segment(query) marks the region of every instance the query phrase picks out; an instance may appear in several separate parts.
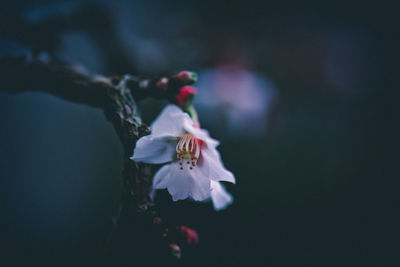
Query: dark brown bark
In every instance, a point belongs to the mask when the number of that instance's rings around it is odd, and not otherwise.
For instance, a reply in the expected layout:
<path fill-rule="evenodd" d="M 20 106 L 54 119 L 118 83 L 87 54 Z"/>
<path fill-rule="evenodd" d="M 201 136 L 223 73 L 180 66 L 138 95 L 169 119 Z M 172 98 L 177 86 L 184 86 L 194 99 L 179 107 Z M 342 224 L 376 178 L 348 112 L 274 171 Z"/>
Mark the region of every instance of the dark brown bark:
<path fill-rule="evenodd" d="M 113 125 L 124 147 L 124 167 L 122 175 L 124 185 L 119 217 L 115 224 L 115 238 L 110 241 L 113 247 L 111 262 L 105 263 L 112 265 L 125 264 L 127 258 L 131 257 L 135 259 L 132 263 L 146 263 L 150 266 L 152 262 L 163 260 L 167 262 L 177 260 L 172 256 L 170 244 L 179 244 L 184 246 L 185 234 L 179 227 L 168 225 L 157 215 L 156 207 L 149 197 L 151 187 L 152 173 L 149 164 L 132 162 L 129 158 L 133 152 L 137 140 L 142 136 L 150 133 L 150 129 L 142 123 L 137 110 L 136 101 L 149 97 L 164 98 L 174 102 L 177 94 L 182 86 L 193 83 L 191 80 L 182 80 L 176 76 L 164 79 L 161 87 L 158 79 L 148 80 L 128 75 L 109 77 L 91 74 L 80 67 L 56 60 L 49 57 L 36 58 L 26 57 L 9 57 L 0 59 L 0 77 L 1 81 L 0 92 L 15 94 L 30 91 L 37 91 L 49 93 L 66 100 L 103 109 L 106 117 Z M 125 255 L 125 259 L 121 259 L 120 255 Z"/>

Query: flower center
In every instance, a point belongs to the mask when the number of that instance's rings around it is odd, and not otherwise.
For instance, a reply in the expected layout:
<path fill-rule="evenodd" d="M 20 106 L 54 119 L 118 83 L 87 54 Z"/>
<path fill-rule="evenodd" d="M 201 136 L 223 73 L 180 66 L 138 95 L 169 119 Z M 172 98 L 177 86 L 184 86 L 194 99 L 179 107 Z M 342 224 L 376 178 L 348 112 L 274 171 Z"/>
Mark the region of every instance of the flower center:
<path fill-rule="evenodd" d="M 183 170 L 184 168 L 184 162 L 189 165 L 189 169 L 192 170 L 196 165 L 200 155 L 200 140 L 199 140 L 192 135 L 188 133 L 185 133 L 185 134 L 181 136 L 176 146 L 177 158 L 179 161 L 180 169 Z"/>

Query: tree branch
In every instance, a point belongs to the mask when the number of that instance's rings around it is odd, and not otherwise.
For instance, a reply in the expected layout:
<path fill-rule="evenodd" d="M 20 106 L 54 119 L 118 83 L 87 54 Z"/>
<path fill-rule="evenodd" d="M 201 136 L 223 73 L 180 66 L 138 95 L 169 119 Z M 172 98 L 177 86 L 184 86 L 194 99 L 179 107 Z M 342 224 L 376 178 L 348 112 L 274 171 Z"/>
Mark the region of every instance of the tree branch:
<path fill-rule="evenodd" d="M 81 67 L 53 59 L 48 56 L 41 55 L 37 58 L 29 57 L 9 57 L 0 59 L 0 78 L 2 82 L 0 92 L 15 94 L 30 91 L 39 91 L 49 93 L 66 100 L 103 109 L 107 118 L 113 125 L 124 147 L 124 168 L 122 173 L 124 184 L 124 188 L 117 231 L 126 236 L 126 231 L 134 231 L 135 235 L 136 248 L 141 250 L 135 253 L 135 257 L 146 255 L 146 251 L 153 251 L 157 247 L 164 251 L 164 255 L 169 254 L 170 248 L 175 254 L 180 248 L 175 245 L 180 244 L 184 246 L 191 240 L 188 236 L 190 232 L 185 228 L 168 225 L 158 216 L 154 204 L 149 197 L 151 186 L 152 176 L 150 165 L 142 163 L 135 163 L 129 159 L 133 152 L 137 140 L 142 136 L 150 133 L 149 128 L 143 124 L 137 110 L 136 101 L 149 97 L 164 98 L 176 103 L 175 97 L 183 86 L 194 83 L 195 79 L 190 78 L 186 75 L 179 74 L 171 77 L 149 80 L 128 75 L 109 77 L 91 74 Z"/>

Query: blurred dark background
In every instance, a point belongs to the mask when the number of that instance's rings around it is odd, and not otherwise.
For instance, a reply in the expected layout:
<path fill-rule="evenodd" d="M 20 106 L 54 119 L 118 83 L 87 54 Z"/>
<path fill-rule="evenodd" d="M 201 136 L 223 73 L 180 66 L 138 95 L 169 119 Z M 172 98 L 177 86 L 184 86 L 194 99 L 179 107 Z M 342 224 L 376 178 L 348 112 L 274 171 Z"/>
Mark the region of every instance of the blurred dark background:
<path fill-rule="evenodd" d="M 224 211 L 214 212 L 211 204 L 186 201 L 172 203 L 168 194 L 160 192 L 156 200 L 165 216 L 196 229 L 200 237 L 200 245 L 183 255 L 181 264 L 187 266 L 364 265 L 399 265 L 398 195 L 396 142 L 398 138 L 397 95 L 394 79 L 399 71 L 393 56 L 398 48 L 396 17 L 399 11 L 392 2 L 328 1 L 301 3 L 297 1 L 126 1 L 79 1 L 18 0 L 3 2 L 0 12 L 0 56 L 47 52 L 67 61 L 83 64 L 90 71 L 107 75 L 129 73 L 152 77 L 188 69 L 199 73 L 198 95 L 195 101 L 202 125 L 221 141 L 220 151 L 225 164 L 236 176 L 237 185 L 225 185 L 235 198 L 234 204 Z M 111 217 L 116 214 L 121 188 L 122 148 L 112 127 L 100 110 L 72 103 L 42 93 L 27 93 L 20 95 L 0 95 L 0 266 L 99 266 L 103 262 L 111 225 Z M 151 122 L 165 103 L 147 99 L 140 104 L 145 121 Z M 118 264 L 132 267 L 136 250 Z"/>

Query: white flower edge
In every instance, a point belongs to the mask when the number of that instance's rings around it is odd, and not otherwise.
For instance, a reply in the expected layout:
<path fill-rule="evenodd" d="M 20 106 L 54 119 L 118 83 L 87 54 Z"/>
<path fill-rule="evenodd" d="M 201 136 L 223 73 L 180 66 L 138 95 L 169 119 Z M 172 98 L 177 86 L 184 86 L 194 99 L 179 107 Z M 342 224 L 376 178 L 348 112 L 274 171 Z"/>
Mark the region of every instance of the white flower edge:
<path fill-rule="evenodd" d="M 227 192 L 224 186 L 219 182 L 211 181 L 211 199 L 215 210 L 218 211 L 224 209 L 229 205 L 233 203 L 233 198 L 231 194 Z"/>
<path fill-rule="evenodd" d="M 192 119 L 178 107 L 174 105 L 167 105 L 156 120 L 152 123 L 152 133 L 139 139 L 136 145 L 133 155 L 131 159 L 138 162 L 143 162 L 152 164 L 171 163 L 162 167 L 155 175 L 153 181 L 153 189 L 167 189 L 174 201 L 190 198 L 197 201 L 203 201 L 211 198 L 216 210 L 222 209 L 233 202 L 233 198 L 218 181 L 224 181 L 235 183 L 235 179 L 232 173 L 224 168 L 219 154 L 216 148 L 220 142 L 210 137 L 206 130 L 194 128 Z M 176 160 L 177 149 L 176 147 L 179 140 L 185 133 L 189 134 L 202 142 L 200 156 L 193 166 L 185 159 L 185 164 Z M 186 142 L 187 149 L 190 142 Z"/>

